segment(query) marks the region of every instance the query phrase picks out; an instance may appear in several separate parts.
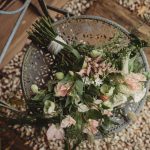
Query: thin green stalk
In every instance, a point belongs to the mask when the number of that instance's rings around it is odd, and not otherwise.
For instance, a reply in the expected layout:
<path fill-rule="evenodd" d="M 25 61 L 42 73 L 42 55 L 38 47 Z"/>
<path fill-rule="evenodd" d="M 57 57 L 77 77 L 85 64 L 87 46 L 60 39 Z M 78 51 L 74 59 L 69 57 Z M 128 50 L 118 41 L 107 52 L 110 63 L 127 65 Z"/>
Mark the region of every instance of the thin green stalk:
<path fill-rule="evenodd" d="M 11 110 L 17 112 L 18 112 L 20 111 L 16 109 L 5 102 L 4 102 L 0 100 L 0 107 L 3 107 Z"/>

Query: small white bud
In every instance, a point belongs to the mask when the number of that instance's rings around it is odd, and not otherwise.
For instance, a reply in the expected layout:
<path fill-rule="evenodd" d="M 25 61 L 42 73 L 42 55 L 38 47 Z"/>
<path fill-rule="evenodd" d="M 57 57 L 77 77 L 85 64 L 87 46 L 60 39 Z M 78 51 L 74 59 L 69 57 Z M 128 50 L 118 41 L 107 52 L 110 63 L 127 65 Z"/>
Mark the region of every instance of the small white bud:
<path fill-rule="evenodd" d="M 55 75 L 58 80 L 62 80 L 64 77 L 64 73 L 62 72 L 56 72 L 56 74 Z"/>
<path fill-rule="evenodd" d="M 39 93 L 38 88 L 39 87 L 35 84 L 34 83 L 31 87 L 32 92 L 36 94 Z"/>

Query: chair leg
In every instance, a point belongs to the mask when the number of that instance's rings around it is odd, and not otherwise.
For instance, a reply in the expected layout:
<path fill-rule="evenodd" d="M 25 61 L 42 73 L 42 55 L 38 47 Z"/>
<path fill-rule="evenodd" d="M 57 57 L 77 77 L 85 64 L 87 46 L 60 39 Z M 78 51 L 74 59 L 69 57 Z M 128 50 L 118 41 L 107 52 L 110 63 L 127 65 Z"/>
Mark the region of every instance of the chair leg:
<path fill-rule="evenodd" d="M 50 18 L 53 23 L 53 20 L 51 16 L 49 15 L 47 6 L 44 0 L 38 0 L 39 4 L 40 5 L 43 12 L 45 16 Z"/>

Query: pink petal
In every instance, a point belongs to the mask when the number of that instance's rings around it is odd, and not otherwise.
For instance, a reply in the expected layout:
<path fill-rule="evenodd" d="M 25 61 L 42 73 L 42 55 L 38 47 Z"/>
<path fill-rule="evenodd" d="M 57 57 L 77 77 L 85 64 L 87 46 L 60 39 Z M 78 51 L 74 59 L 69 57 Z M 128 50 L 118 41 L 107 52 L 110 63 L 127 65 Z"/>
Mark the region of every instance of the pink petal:
<path fill-rule="evenodd" d="M 46 136 L 47 134 L 47 139 L 50 140 L 52 140 L 54 138 L 56 130 L 56 128 L 54 124 L 52 124 L 47 131 Z"/>
<path fill-rule="evenodd" d="M 91 71 L 91 65 L 89 65 L 87 69 L 87 74 L 89 77 L 89 75 Z"/>

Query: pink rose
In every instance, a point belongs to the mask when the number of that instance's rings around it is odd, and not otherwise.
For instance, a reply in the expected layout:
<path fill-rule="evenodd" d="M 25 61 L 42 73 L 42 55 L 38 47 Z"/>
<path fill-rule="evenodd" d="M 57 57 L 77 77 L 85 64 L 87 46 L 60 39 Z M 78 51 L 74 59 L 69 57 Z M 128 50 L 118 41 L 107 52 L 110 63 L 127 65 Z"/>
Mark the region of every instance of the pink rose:
<path fill-rule="evenodd" d="M 126 78 L 124 80 L 125 82 L 132 90 L 137 91 L 141 90 L 142 86 L 140 82 L 142 82 L 146 81 L 146 77 L 143 75 L 139 73 L 132 73 L 130 74 L 124 77 Z"/>
<path fill-rule="evenodd" d="M 140 82 L 146 81 L 146 77 L 142 74 L 138 73 L 131 73 L 126 76 L 125 77 L 125 82 L 131 82 L 129 81 L 134 82 L 138 82 L 142 81 Z"/>
<path fill-rule="evenodd" d="M 94 134 L 96 134 L 98 131 L 97 127 L 99 126 L 99 122 L 95 120 L 91 119 L 90 120 L 89 118 L 88 123 L 83 130 L 83 132 L 89 134 L 89 135 Z"/>
<path fill-rule="evenodd" d="M 89 76 L 90 73 L 92 68 L 90 64 L 87 69 L 87 75 Z"/>
<path fill-rule="evenodd" d="M 146 77 L 142 74 L 138 73 L 132 73 L 128 75 L 130 76 L 129 77 L 136 79 L 135 80 L 143 82 L 146 81 Z"/>
<path fill-rule="evenodd" d="M 82 78 L 85 74 L 86 76 L 87 69 L 82 69 L 78 72 L 77 72 Z"/>
<path fill-rule="evenodd" d="M 76 121 L 69 115 L 64 119 L 62 120 L 61 124 L 61 128 L 71 127 L 69 126 L 74 125 L 76 124 Z"/>
<path fill-rule="evenodd" d="M 52 124 L 47 131 L 46 136 L 47 134 L 47 139 L 50 140 L 56 139 L 61 140 L 65 139 L 64 138 L 64 130 L 63 129 L 59 127 L 60 128 L 55 128 L 57 127 L 53 124 Z"/>
<path fill-rule="evenodd" d="M 57 97 L 62 96 L 63 97 L 67 95 L 69 90 L 70 90 L 71 86 L 69 83 L 64 84 L 62 83 L 58 83 L 54 89 L 55 93 L 55 96 L 59 96 Z"/>

